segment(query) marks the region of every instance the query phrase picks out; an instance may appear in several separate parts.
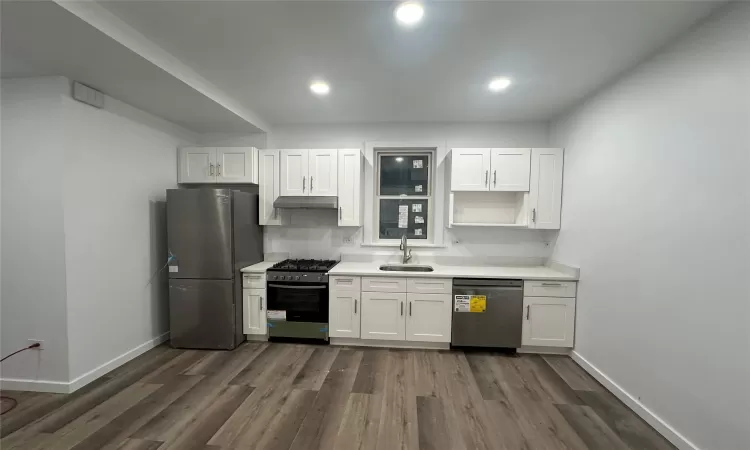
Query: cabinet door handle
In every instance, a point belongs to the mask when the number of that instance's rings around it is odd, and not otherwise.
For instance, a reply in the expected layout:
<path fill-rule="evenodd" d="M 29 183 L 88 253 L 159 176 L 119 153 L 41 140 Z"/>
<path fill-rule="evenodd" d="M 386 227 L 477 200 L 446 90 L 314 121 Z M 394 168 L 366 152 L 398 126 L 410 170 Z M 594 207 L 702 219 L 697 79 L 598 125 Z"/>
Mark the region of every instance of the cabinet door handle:
<path fill-rule="evenodd" d="M 487 169 L 485 172 L 485 186 L 489 185 L 488 184 L 488 175 L 489 171 Z"/>
<path fill-rule="evenodd" d="M 356 299 L 354 299 L 354 314 L 357 314 L 357 306 L 358 300 Z"/>
<path fill-rule="evenodd" d="M 400 302 L 400 315 L 403 316 L 403 302 Z"/>
<path fill-rule="evenodd" d="M 263 303 L 263 297 L 261 297 L 263 296 L 259 297 L 259 308 L 261 312 L 263 310 L 263 306 L 262 301 Z"/>
<path fill-rule="evenodd" d="M 217 175 L 221 175 L 221 165 L 219 164 L 217 164 Z"/>
<path fill-rule="evenodd" d="M 303 194 L 305 192 L 306 178 L 307 177 L 303 177 L 303 183 L 302 190 Z"/>
<path fill-rule="evenodd" d="M 315 177 L 311 176 L 310 188 L 310 192 L 312 192 L 313 188 L 313 182 L 314 178 Z"/>
<path fill-rule="evenodd" d="M 412 316 L 412 303 L 414 302 L 409 302 L 409 316 Z"/>
<path fill-rule="evenodd" d="M 493 172 L 493 186 L 496 186 L 497 182 L 497 172 L 495 169 Z"/>
<path fill-rule="evenodd" d="M 339 210 L 339 219 L 342 219 L 342 208 L 340 205 Z"/>
<path fill-rule="evenodd" d="M 542 286 L 562 286 L 561 283 L 541 283 Z"/>
<path fill-rule="evenodd" d="M 528 320 L 529 320 L 530 312 L 530 305 L 527 305 L 526 318 Z"/>
<path fill-rule="evenodd" d="M 209 175 L 212 176 L 214 175 L 214 166 L 211 162 L 209 165 Z"/>
<path fill-rule="evenodd" d="M 532 211 L 532 220 L 535 224 L 536 222 L 536 208 L 533 208 Z"/>

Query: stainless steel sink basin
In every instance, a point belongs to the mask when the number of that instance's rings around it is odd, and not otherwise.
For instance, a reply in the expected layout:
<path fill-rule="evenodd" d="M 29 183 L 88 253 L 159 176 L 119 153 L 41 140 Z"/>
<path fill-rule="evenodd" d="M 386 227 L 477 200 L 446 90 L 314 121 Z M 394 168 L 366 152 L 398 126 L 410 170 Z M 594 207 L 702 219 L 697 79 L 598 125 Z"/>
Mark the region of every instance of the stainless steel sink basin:
<path fill-rule="evenodd" d="M 388 264 L 379 266 L 379 270 L 384 271 L 393 271 L 416 272 L 431 272 L 434 270 L 433 267 L 425 265 L 396 264 Z"/>

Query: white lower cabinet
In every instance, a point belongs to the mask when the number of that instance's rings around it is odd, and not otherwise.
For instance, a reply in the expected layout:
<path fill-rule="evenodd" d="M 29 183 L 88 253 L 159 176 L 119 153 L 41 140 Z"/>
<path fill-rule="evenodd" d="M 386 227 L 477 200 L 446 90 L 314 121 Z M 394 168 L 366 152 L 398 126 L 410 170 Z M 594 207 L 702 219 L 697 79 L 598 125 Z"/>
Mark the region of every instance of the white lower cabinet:
<path fill-rule="evenodd" d="M 573 347 L 574 341 L 575 311 L 576 298 L 542 297 L 524 297 L 522 336 L 522 346 Z"/>
<path fill-rule="evenodd" d="M 450 294 L 435 294 L 407 293 L 408 313 L 406 320 L 406 341 L 435 342 L 450 342 L 451 336 L 452 303 Z"/>
<path fill-rule="evenodd" d="M 361 339 L 449 343 L 451 338 L 452 301 L 451 294 L 445 292 L 446 283 L 450 285 L 450 280 L 442 279 L 422 279 L 416 280 L 394 277 L 362 277 L 361 284 L 363 291 L 361 295 L 361 331 L 360 335 Z M 406 291 L 417 290 L 418 286 L 430 293 Z"/>
<path fill-rule="evenodd" d="M 406 293 L 382 292 L 362 292 L 362 304 L 361 339 L 394 340 L 405 340 L 406 333 L 405 326 L 405 313 Z"/>
<path fill-rule="evenodd" d="M 249 335 L 265 335 L 267 332 L 266 317 L 266 300 L 265 289 L 243 289 L 243 312 L 244 334 Z"/>
<path fill-rule="evenodd" d="M 360 313 L 361 309 L 360 292 L 357 290 L 334 290 L 330 290 L 329 299 L 329 333 L 330 337 L 360 338 Z"/>

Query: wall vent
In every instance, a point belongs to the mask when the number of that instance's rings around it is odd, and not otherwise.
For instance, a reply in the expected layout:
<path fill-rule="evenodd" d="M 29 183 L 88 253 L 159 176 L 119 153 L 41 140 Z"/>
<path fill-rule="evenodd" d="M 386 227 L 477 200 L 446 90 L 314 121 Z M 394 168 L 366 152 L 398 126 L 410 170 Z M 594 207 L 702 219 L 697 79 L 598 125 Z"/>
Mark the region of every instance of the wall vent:
<path fill-rule="evenodd" d="M 100 109 L 104 107 L 104 94 L 101 92 L 96 90 L 74 80 L 73 87 L 72 97 L 76 100 Z"/>

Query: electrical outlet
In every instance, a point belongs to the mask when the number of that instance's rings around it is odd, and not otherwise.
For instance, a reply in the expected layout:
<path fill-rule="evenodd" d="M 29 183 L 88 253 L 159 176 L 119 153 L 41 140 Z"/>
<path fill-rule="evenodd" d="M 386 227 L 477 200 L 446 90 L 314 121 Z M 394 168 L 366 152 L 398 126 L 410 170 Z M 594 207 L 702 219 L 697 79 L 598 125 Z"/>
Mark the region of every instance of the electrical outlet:
<path fill-rule="evenodd" d="M 353 238 L 350 236 L 345 236 L 343 239 L 343 243 L 349 245 L 353 243 Z"/>
<path fill-rule="evenodd" d="M 28 339 L 28 346 L 38 343 L 41 345 L 38 347 L 31 350 L 43 350 L 44 348 L 44 341 L 42 340 Z"/>

